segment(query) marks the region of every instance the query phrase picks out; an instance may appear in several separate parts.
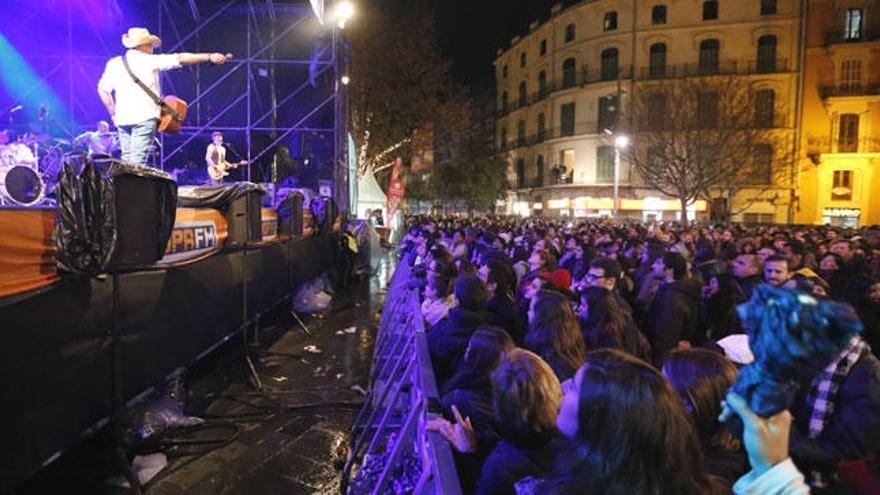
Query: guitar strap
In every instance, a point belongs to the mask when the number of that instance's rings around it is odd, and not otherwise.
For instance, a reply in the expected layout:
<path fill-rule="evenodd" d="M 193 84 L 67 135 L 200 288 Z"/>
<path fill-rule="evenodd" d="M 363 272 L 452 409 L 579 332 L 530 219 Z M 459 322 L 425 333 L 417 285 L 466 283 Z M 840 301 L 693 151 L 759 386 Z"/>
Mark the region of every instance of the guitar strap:
<path fill-rule="evenodd" d="M 123 65 L 130 76 L 135 83 L 153 100 L 155 104 L 166 110 L 175 120 L 182 120 L 178 112 L 167 104 L 161 97 L 154 92 L 134 74 L 129 65 L 127 59 L 127 54 L 123 54 L 121 57 Z"/>

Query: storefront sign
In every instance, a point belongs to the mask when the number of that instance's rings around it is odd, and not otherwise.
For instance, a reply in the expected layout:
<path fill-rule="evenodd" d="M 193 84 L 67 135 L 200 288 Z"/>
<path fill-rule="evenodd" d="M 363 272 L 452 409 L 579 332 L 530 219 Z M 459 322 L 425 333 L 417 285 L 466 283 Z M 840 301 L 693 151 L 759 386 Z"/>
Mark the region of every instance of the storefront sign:
<path fill-rule="evenodd" d="M 860 209 L 842 208 L 825 208 L 823 211 L 823 216 L 828 217 L 835 217 L 856 218 L 860 217 Z"/>

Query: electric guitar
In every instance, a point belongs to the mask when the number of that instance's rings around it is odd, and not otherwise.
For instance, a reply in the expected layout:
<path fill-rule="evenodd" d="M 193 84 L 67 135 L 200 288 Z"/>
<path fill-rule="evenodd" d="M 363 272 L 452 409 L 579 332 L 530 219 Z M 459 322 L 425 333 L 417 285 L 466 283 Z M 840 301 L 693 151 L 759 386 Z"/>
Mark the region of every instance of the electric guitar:
<path fill-rule="evenodd" d="M 226 162 L 222 162 L 215 164 L 209 164 L 208 169 L 208 174 L 212 180 L 219 181 L 229 175 L 228 170 L 234 169 L 241 165 L 247 164 L 247 160 L 243 160 L 235 163 Z"/>

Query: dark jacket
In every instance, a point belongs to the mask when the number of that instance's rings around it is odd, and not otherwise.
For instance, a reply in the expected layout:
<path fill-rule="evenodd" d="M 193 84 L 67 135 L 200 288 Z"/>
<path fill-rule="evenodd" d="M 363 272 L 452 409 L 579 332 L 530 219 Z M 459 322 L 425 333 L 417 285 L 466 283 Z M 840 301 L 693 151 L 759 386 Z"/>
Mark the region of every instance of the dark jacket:
<path fill-rule="evenodd" d="M 687 340 L 698 345 L 702 340 L 699 335 L 700 320 L 700 307 L 701 299 L 699 282 L 692 278 L 672 282 L 661 286 L 651 306 L 647 320 L 648 324 L 648 338 L 652 346 L 654 363 L 659 367 L 667 352 L 675 348 L 680 340 Z"/>
<path fill-rule="evenodd" d="M 804 384 L 791 409 L 794 420 L 794 427 L 791 432 L 790 449 L 791 457 L 802 472 L 817 471 L 833 472 L 840 461 L 880 455 L 880 361 L 866 350 L 852 368 L 838 390 L 834 412 L 818 438 L 811 440 L 808 436 L 812 408 L 806 399 L 809 389 L 809 383 Z"/>
<path fill-rule="evenodd" d="M 737 277 L 737 281 L 741 288 L 744 296 L 746 300 L 749 300 L 754 289 L 756 287 L 764 282 L 762 275 L 755 275 L 747 277 L 741 279 Z"/>
<path fill-rule="evenodd" d="M 491 313 L 490 324 L 501 328 L 507 331 L 517 345 L 522 347 L 528 326 L 513 298 L 501 296 L 496 296 L 488 300 L 484 308 Z"/>
<path fill-rule="evenodd" d="M 451 309 L 448 316 L 436 324 L 427 334 L 428 345 L 437 384 L 441 388 L 446 380 L 453 375 L 463 357 L 468 345 L 470 337 L 477 328 L 487 322 L 488 315 L 481 311 L 468 310 L 460 307 Z"/>
<path fill-rule="evenodd" d="M 735 301 L 731 299 L 727 301 L 721 300 L 716 294 L 707 299 L 703 299 L 701 308 L 702 326 L 709 340 L 717 341 L 729 335 L 739 333 L 744 333 L 739 315 L 736 308 L 736 304 L 742 301 Z"/>
<path fill-rule="evenodd" d="M 499 495 L 516 494 L 514 484 L 521 479 L 530 476 L 539 478 L 548 475 L 553 466 L 554 454 L 558 448 L 560 440 L 557 432 L 549 432 L 518 436 L 502 434 L 502 439 L 495 447 L 487 458 L 483 466 L 476 490 L 477 495 Z"/>

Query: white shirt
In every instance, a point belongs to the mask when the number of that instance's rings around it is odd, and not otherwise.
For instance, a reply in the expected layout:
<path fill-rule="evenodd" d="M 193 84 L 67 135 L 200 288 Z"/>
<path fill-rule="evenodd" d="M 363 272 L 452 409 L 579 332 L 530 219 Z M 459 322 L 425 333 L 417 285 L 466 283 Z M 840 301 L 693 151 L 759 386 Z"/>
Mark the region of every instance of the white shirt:
<path fill-rule="evenodd" d="M 226 156 L 226 148 L 222 145 L 216 147 L 213 142 L 207 146 L 206 159 L 213 164 L 217 165 L 226 161 L 225 154 Z M 215 151 L 217 155 L 215 160 Z"/>
<path fill-rule="evenodd" d="M 160 109 L 146 93 L 133 80 L 124 67 L 121 57 L 117 56 L 108 61 L 98 84 L 98 89 L 107 92 L 115 92 L 116 112 L 114 122 L 117 126 L 124 125 L 134 125 L 153 119 L 158 119 L 160 115 Z M 148 87 L 158 95 L 161 95 L 159 77 L 159 72 L 181 67 L 177 54 L 149 54 L 131 49 L 126 52 L 128 63 L 134 74 Z"/>

